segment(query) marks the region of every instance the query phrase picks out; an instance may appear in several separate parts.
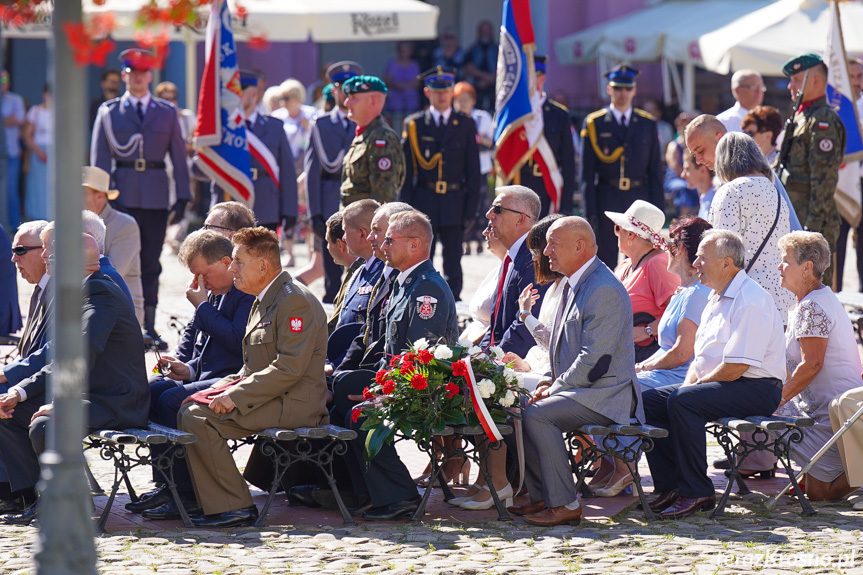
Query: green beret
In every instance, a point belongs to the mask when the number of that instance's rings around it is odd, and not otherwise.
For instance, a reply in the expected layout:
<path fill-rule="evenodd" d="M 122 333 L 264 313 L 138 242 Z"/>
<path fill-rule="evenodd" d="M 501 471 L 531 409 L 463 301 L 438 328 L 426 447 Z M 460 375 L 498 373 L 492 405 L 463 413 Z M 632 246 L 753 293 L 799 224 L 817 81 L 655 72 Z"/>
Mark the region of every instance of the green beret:
<path fill-rule="evenodd" d="M 387 93 L 387 88 L 384 82 L 379 78 L 375 76 L 365 75 L 359 75 L 351 78 L 342 83 L 341 87 L 344 93 L 349 96 L 360 93 L 375 92 Z"/>
<path fill-rule="evenodd" d="M 788 60 L 782 67 L 782 71 L 785 76 L 790 78 L 793 75 L 804 71 L 823 63 L 822 57 L 814 53 L 806 53 Z"/>
<path fill-rule="evenodd" d="M 335 99 L 333 93 L 333 89 L 334 87 L 332 83 L 325 85 L 322 91 L 322 95 L 325 101 L 331 103 L 335 103 Z"/>

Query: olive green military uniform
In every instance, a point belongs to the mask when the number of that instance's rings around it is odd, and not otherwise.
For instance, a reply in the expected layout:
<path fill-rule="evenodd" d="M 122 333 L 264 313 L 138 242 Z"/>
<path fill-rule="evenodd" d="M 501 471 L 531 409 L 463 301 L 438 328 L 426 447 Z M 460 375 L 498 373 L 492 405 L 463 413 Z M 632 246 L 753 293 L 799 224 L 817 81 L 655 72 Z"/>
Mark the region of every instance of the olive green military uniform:
<path fill-rule="evenodd" d="M 834 199 L 839 169 L 843 160 L 846 143 L 846 131 L 839 117 L 828 103 L 825 97 L 821 97 L 804 106 L 795 115 L 793 137 L 785 168 L 779 175 L 804 230 L 821 233 L 829 243 L 831 253 L 835 252 L 840 220 L 838 209 Z M 832 282 L 832 264 L 824 274 L 824 283 L 829 286 Z"/>
<path fill-rule="evenodd" d="M 343 161 L 342 180 L 340 191 L 342 208 L 358 200 L 370 198 L 382 203 L 394 201 L 405 180 L 405 159 L 399 135 L 379 116 L 371 121 L 361 134 L 355 137 Z"/>

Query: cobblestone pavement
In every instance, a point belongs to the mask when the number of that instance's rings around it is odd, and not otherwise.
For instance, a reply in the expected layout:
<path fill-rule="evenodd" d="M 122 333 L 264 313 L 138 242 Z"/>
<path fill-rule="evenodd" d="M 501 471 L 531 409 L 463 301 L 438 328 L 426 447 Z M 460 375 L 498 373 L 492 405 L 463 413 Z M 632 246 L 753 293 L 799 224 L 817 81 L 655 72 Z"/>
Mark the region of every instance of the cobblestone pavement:
<path fill-rule="evenodd" d="M 300 523 L 275 510 L 267 527 L 217 531 L 204 531 L 162 526 L 154 522 L 126 527 L 109 522 L 109 533 L 96 537 L 101 574 L 137 575 L 142 573 L 244 575 L 303 573 L 581 573 L 590 574 L 623 573 L 835 573 L 863 575 L 863 512 L 852 511 L 850 503 L 814 504 L 819 513 L 812 517 L 800 517 L 797 503 L 786 497 L 773 512 L 767 512 L 759 501 L 781 488 L 782 480 L 749 482 L 754 493 L 744 498 L 733 495 L 724 518 L 711 519 L 702 513 L 684 520 L 647 523 L 631 497 L 587 501 L 587 519 L 579 527 L 536 528 L 517 520 L 511 523 L 493 521 L 494 514 L 475 512 L 420 523 L 324 525 L 319 512 L 309 512 Z M 33 573 L 31 546 L 36 536 L 36 528 L 0 526 L 0 573 Z M 188 310 L 183 293 L 188 275 L 167 252 L 163 255 L 162 301 L 159 321 L 169 341 L 177 338 L 165 325 L 170 310 Z M 466 286 L 476 286 L 495 261 L 486 254 L 466 260 Z M 110 467 L 91 453 L 88 457 L 103 488 L 109 486 Z M 133 477 L 136 489 L 146 486 L 148 473 L 138 469 Z M 439 493 L 434 494 L 429 509 L 442 506 Z M 26 304 L 31 290 L 22 286 L 21 299 Z M 296 246 L 297 260 L 303 261 L 304 247 Z M 709 460 L 721 454 L 712 443 Z M 121 497 L 114 507 L 121 510 L 125 499 Z M 426 518 L 439 519 L 441 514 L 429 513 Z"/>

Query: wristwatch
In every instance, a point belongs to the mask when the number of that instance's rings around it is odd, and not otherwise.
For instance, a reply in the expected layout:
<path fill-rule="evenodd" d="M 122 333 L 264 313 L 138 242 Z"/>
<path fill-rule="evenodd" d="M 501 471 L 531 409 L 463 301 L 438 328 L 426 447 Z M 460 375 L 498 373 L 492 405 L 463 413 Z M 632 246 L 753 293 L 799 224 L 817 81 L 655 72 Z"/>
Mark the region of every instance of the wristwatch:
<path fill-rule="evenodd" d="M 653 336 L 654 332 L 651 326 L 650 325 L 646 325 L 644 329 L 645 334 L 648 336 Z"/>

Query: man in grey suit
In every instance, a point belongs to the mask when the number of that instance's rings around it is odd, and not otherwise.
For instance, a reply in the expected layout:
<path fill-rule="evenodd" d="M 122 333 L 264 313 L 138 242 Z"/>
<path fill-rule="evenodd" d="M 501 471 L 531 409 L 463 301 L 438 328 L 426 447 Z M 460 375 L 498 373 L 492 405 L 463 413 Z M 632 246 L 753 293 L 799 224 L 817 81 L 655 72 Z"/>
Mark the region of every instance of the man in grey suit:
<path fill-rule="evenodd" d="M 550 259 L 551 269 L 566 276 L 562 300 L 551 327 L 550 353 L 551 367 L 549 378 L 539 384 L 523 416 L 525 432 L 525 482 L 530 494 L 531 503 L 510 508 L 511 514 L 524 515 L 527 522 L 538 525 L 551 526 L 567 523 L 578 524 L 582 514 L 562 434 L 588 424 L 604 425 L 629 423 L 631 416 L 641 413 L 638 398 L 640 394 L 634 368 L 634 352 L 631 342 L 632 306 L 627 292 L 610 270 L 596 257 L 597 247 L 593 230 L 585 218 L 567 217 L 558 220 L 548 229 L 545 253 Z"/>

